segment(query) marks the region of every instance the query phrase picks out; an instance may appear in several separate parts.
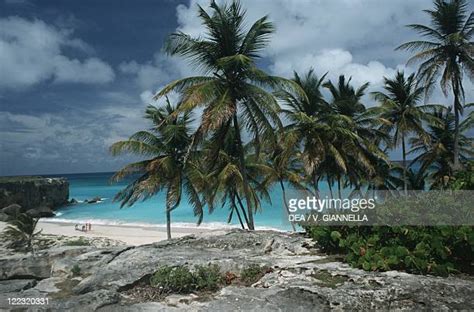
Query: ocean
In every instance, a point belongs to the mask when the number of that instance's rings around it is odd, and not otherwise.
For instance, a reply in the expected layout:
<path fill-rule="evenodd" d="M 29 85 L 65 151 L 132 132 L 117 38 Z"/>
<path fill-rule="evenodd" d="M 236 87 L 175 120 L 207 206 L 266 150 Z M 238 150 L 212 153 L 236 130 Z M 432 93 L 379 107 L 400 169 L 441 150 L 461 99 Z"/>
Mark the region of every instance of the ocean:
<path fill-rule="evenodd" d="M 88 221 L 101 224 L 146 226 L 162 226 L 166 225 L 165 212 L 165 193 L 160 193 L 145 201 L 140 201 L 129 207 L 120 208 L 120 203 L 113 201 L 114 196 L 132 180 L 127 180 L 111 184 L 110 179 L 113 173 L 103 173 L 68 174 L 58 175 L 44 175 L 50 177 L 60 176 L 67 178 L 70 184 L 70 199 L 75 198 L 80 203 L 61 207 L 56 211 L 57 215 L 49 220 L 59 222 L 73 222 L 82 223 Z M 261 210 L 255 214 L 255 224 L 258 229 L 290 230 L 291 226 L 288 222 L 281 190 L 277 184 L 270 192 L 271 202 L 261 201 Z M 229 206 L 218 207 L 211 213 L 205 211 L 204 219 L 200 227 L 207 228 L 240 227 L 236 214 L 230 224 L 226 223 L 229 213 Z M 197 218 L 194 216 L 192 206 L 187 202 L 187 198 L 183 197 L 180 205 L 171 213 L 172 226 L 181 227 L 196 227 Z M 85 203 L 86 199 L 90 200 L 95 197 L 100 197 L 101 201 L 93 204 Z"/>

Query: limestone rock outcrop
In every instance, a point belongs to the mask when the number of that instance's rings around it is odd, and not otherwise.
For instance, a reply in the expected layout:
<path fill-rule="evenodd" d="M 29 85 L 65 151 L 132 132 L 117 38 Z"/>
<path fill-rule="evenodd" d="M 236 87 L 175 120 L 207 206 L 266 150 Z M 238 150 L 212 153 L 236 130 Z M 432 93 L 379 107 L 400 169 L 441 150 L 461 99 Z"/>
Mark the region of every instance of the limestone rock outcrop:
<path fill-rule="evenodd" d="M 238 230 L 209 232 L 137 247 L 115 246 L 100 248 L 90 246 L 72 247 L 54 247 L 38 251 L 35 262 L 26 255 L 10 255 L 1 259 L 0 292 L 0 309 L 9 307 L 4 305 L 7 297 L 50 297 L 48 309 L 54 310 L 89 311 L 277 311 L 382 310 L 474 310 L 474 280 L 470 277 L 453 276 L 446 278 L 416 275 L 393 271 L 387 272 L 368 272 L 353 268 L 317 251 L 309 240 L 301 234 L 291 234 L 269 231 L 246 232 Z M 226 286 L 203 299 L 196 295 L 171 295 L 160 301 L 133 301 L 125 293 L 155 272 L 162 265 L 183 265 L 192 268 L 195 264 L 218 264 L 223 272 L 233 272 L 238 275 L 244 267 L 253 264 L 264 265 L 271 268 L 260 280 L 249 287 L 234 284 Z M 74 265 L 80 268 L 79 276 L 70 275 Z M 30 307 L 32 311 L 38 307 Z"/>

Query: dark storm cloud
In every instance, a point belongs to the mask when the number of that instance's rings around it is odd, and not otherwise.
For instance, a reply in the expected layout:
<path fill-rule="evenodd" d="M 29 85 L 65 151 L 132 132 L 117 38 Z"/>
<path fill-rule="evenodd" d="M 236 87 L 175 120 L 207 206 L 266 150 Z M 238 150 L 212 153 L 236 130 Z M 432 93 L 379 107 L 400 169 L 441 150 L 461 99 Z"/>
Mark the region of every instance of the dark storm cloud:
<path fill-rule="evenodd" d="M 111 157 L 107 150 L 111 143 L 147 126 L 142 117 L 144 107 L 150 102 L 152 93 L 171 80 L 194 71 L 185 61 L 164 56 L 160 50 L 166 35 L 177 29 L 195 35 L 202 34 L 202 28 L 196 14 L 196 1 L 106 0 L 100 1 L 86 0 L 36 1 L 4 0 L 0 5 L 0 104 L 0 175 L 18 174 L 107 171 L 116 169 L 129 159 Z M 409 23 L 426 23 L 427 19 L 420 10 L 431 7 L 431 0 L 410 1 L 350 0 L 327 1 L 319 0 L 247 0 L 242 2 L 248 13 L 249 23 L 268 13 L 277 30 L 262 62 L 269 72 L 287 76 L 295 69 L 301 71 L 314 67 L 319 74 L 329 71 L 332 78 L 342 73 L 353 76 L 354 84 L 371 81 L 371 90 L 379 88 L 383 76 L 391 76 L 399 67 L 411 72 L 413 68 L 404 68 L 407 54 L 393 51 L 398 44 L 417 37 L 403 26 Z M 473 101 L 474 87 L 469 81 L 465 86 L 468 101 Z M 434 102 L 449 103 L 441 94 L 434 94 Z M 205 8 L 209 1 L 199 1 Z"/>

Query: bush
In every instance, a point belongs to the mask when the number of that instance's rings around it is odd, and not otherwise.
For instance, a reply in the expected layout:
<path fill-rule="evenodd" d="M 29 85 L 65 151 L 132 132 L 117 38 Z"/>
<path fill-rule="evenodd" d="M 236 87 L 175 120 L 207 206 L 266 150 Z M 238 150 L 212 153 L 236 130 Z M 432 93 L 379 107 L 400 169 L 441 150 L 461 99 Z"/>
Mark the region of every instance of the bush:
<path fill-rule="evenodd" d="M 38 222 L 39 218 L 34 218 L 29 215 L 25 213 L 18 214 L 12 219 L 8 221 L 8 226 L 4 230 L 2 234 L 5 239 L 9 242 L 8 247 L 19 250 L 24 249 L 29 251 L 31 250 L 34 257 L 34 251 L 33 242 L 36 237 L 41 233 L 41 230 L 36 232 L 36 226 Z"/>
<path fill-rule="evenodd" d="M 246 285 L 251 285 L 253 284 L 262 278 L 269 269 L 268 267 L 254 264 L 251 265 L 243 269 L 240 275 L 240 278 L 242 282 Z"/>
<path fill-rule="evenodd" d="M 89 246 L 91 245 L 90 242 L 82 237 L 77 238 L 79 239 L 73 240 L 65 241 L 64 246 Z"/>
<path fill-rule="evenodd" d="M 217 265 L 200 266 L 198 265 L 192 273 L 186 266 L 175 266 L 177 267 L 165 266 L 161 267 L 158 271 L 154 273 L 150 279 L 150 285 L 154 287 L 160 288 L 163 293 L 189 293 L 193 291 L 216 291 L 223 282 L 223 277 L 220 272 L 219 266 Z"/>
<path fill-rule="evenodd" d="M 439 226 L 435 227 L 421 226 L 379 226 L 367 227 L 337 226 L 333 227 L 323 226 L 309 226 L 305 230 L 317 243 L 322 250 L 329 253 L 341 253 L 345 255 L 345 260 L 353 266 L 371 271 L 382 270 L 404 270 L 411 273 L 440 275 L 445 276 L 450 273 L 459 272 L 473 273 L 472 263 L 474 259 L 474 232 L 472 226 Z"/>
<path fill-rule="evenodd" d="M 220 272 L 220 268 L 217 264 L 211 265 L 206 266 L 196 266 L 194 274 L 195 280 L 196 290 L 205 290 L 214 291 L 218 289 L 223 282 L 224 278 Z"/>
<path fill-rule="evenodd" d="M 80 267 L 78 267 L 80 266 L 76 264 L 72 267 L 71 272 L 73 276 L 74 277 L 79 276 L 81 271 Z"/>

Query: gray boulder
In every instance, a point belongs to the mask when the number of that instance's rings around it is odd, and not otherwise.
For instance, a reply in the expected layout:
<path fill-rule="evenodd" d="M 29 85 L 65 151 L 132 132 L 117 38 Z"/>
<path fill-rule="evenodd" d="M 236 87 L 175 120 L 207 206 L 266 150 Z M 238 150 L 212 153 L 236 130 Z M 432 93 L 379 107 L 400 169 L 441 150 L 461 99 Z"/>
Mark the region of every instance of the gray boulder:
<path fill-rule="evenodd" d="M 33 279 L 13 279 L 11 280 L 4 280 L 0 281 L 0 293 L 3 293 L 18 292 L 35 286 L 37 282 Z"/>
<path fill-rule="evenodd" d="M 90 203 L 88 204 L 96 203 L 100 201 L 101 201 L 101 197 L 95 196 L 97 197 L 95 197 L 90 200 L 85 200 L 85 202 Z"/>
<path fill-rule="evenodd" d="M 0 279 L 34 278 L 42 280 L 31 288 L 21 291 L 22 285 L 5 287 L 5 293 L 0 292 L 0 310 L 5 297 L 31 297 L 46 296 L 54 299 L 48 308 L 53 310 L 94 311 L 234 311 L 303 311 L 356 310 L 361 311 L 384 310 L 406 310 L 410 311 L 429 310 L 474 310 L 474 279 L 454 276 L 446 278 L 416 275 L 393 271 L 387 272 L 368 272 L 353 268 L 311 248 L 313 242 L 302 235 L 267 231 L 248 232 L 239 230 L 208 232 L 136 247 L 109 247 L 105 248 L 85 247 L 57 247 L 40 251 L 36 257 L 22 256 L 0 258 Z M 244 267 L 254 264 L 268 267 L 262 278 L 249 287 L 239 284 L 223 285 L 221 289 L 213 293 L 186 295 L 173 294 L 166 297 L 147 302 L 133 296 L 141 292 L 139 286 L 163 265 L 182 265 L 192 269 L 197 265 L 206 265 L 210 263 L 217 264 L 223 273 L 230 272 L 239 277 Z M 71 277 L 71 269 L 75 266 L 80 266 L 79 276 Z"/>
<path fill-rule="evenodd" d="M 55 215 L 52 209 L 48 207 L 42 206 L 44 207 L 40 207 L 28 210 L 26 213 L 30 215 L 31 217 L 35 218 L 48 217 L 52 217 Z"/>

